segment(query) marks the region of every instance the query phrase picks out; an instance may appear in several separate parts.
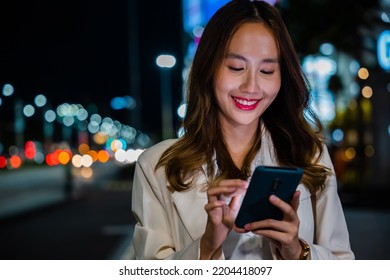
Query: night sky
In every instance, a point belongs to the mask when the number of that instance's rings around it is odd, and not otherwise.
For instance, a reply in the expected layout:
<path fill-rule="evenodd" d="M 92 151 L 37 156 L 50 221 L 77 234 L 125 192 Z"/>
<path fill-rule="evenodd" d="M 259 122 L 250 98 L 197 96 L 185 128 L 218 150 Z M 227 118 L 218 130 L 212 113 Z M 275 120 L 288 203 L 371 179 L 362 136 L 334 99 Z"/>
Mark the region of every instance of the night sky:
<path fill-rule="evenodd" d="M 14 96 L 6 98 L 2 96 L 3 103 L 0 109 L 0 118 L 3 123 L 13 114 L 11 98 L 22 98 L 24 103 L 32 103 L 35 96 L 41 93 L 46 95 L 53 108 L 62 103 L 79 103 L 86 107 L 92 103 L 97 105 L 99 113 L 124 122 L 132 122 L 127 111 L 112 111 L 109 106 L 111 98 L 117 96 L 132 95 L 131 76 L 140 77 L 138 86 L 141 99 L 141 122 L 137 128 L 152 134 L 160 134 L 160 75 L 154 61 L 157 55 L 164 52 L 175 54 L 179 62 L 172 71 L 172 87 L 174 106 L 180 103 L 181 90 L 182 30 L 180 0 L 168 1 L 138 1 L 136 7 L 124 1 L 83 0 L 79 1 L 3 1 L 0 5 L 0 86 L 10 82 L 15 88 Z M 135 43 L 136 48 L 129 48 Z M 132 57 L 129 49 L 133 49 Z M 134 54 L 138 58 L 133 61 Z M 135 19 L 130 18 L 134 14 Z"/>
<path fill-rule="evenodd" d="M 0 88 L 6 83 L 11 83 L 15 88 L 15 94 L 10 98 L 2 98 L 0 109 L 0 141 L 5 132 L 10 131 L 11 123 L 5 124 L 13 115 L 13 104 L 16 99 L 21 98 L 24 103 L 31 103 L 37 94 L 45 94 L 53 108 L 62 103 L 79 103 L 86 107 L 91 104 L 96 104 L 99 113 L 129 124 L 134 124 L 136 128 L 155 136 L 157 141 L 161 132 L 160 107 L 160 75 L 154 60 L 159 53 L 174 53 L 179 61 L 172 71 L 173 109 L 181 103 L 182 87 L 183 41 L 181 12 L 181 0 L 119 1 L 88 0 L 52 1 L 47 0 L 31 1 L 12 0 L 0 2 Z M 362 11 L 373 9 L 377 4 L 378 0 L 366 0 L 357 2 L 346 0 L 341 9 L 337 8 L 340 4 L 338 0 L 316 1 L 295 0 L 293 5 L 282 8 L 282 14 L 291 33 L 300 56 L 317 52 L 320 44 L 327 41 L 358 58 L 362 53 L 358 29 L 364 26 L 370 29 L 370 17 L 362 17 Z M 131 111 L 111 111 L 109 104 L 111 98 L 116 96 L 133 95 L 138 92 L 140 97 L 139 106 L 140 122 L 135 122 Z M 179 120 L 174 119 L 176 128 Z"/>

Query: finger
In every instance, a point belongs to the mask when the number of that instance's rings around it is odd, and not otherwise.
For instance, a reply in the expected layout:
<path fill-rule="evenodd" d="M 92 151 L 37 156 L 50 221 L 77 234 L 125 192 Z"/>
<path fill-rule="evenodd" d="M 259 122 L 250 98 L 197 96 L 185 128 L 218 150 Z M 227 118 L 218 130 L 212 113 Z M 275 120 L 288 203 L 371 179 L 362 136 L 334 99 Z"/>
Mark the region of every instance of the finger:
<path fill-rule="evenodd" d="M 219 186 L 224 187 L 230 187 L 243 188 L 247 188 L 248 184 L 248 181 L 243 180 L 239 179 L 229 179 L 225 180 L 222 180 L 219 185 Z"/>
<path fill-rule="evenodd" d="M 237 190 L 236 189 L 235 187 L 217 187 L 213 188 L 210 188 L 207 192 L 208 201 L 214 201 L 221 200 L 225 201 L 226 200 L 222 197 L 224 196 L 225 197 L 232 193 L 233 193 Z"/>
<path fill-rule="evenodd" d="M 280 232 L 286 231 L 287 227 L 288 227 L 285 222 L 277 220 L 271 219 L 268 219 L 259 221 L 249 223 L 244 226 L 245 230 L 255 232 L 253 231 L 265 230 L 281 231 Z"/>
<path fill-rule="evenodd" d="M 212 197 L 213 196 L 217 197 L 222 195 L 226 197 L 231 197 L 234 195 L 240 194 L 244 195 L 246 191 L 248 185 L 247 181 L 236 179 L 232 179 L 234 180 L 224 180 L 216 187 L 211 188 L 207 191 L 208 197 Z"/>
<path fill-rule="evenodd" d="M 269 202 L 278 208 L 282 211 L 284 215 L 284 219 L 287 218 L 293 219 L 296 215 L 296 213 L 290 204 L 286 202 L 274 195 L 271 195 L 269 198 Z"/>
<path fill-rule="evenodd" d="M 257 230 L 251 231 L 252 233 L 268 238 L 268 239 L 280 244 L 285 244 L 291 240 L 292 240 L 292 235 L 289 234 L 289 233 L 278 231 L 271 229 L 261 229 Z"/>
<path fill-rule="evenodd" d="M 244 228 L 240 228 L 235 225 L 234 224 L 233 229 L 234 231 L 238 233 L 244 233 L 249 232 Z"/>
<path fill-rule="evenodd" d="M 215 188 L 210 188 L 207 192 L 209 196 L 213 196 L 228 195 L 235 192 L 237 189 L 237 187 L 213 187 Z"/>
<path fill-rule="evenodd" d="M 293 196 L 291 203 L 290 202 L 292 209 L 293 207 L 294 212 L 297 212 L 299 206 L 300 200 L 299 201 L 300 195 L 300 191 L 296 191 Z"/>
<path fill-rule="evenodd" d="M 221 181 L 217 188 L 214 189 L 222 188 L 226 188 L 229 190 L 233 190 L 222 194 L 227 197 L 231 197 L 235 195 L 240 194 L 244 195 L 245 194 L 249 183 L 246 181 L 238 179 L 228 179 L 230 180 L 225 180 Z"/>
<path fill-rule="evenodd" d="M 204 206 L 204 209 L 208 212 L 209 212 L 217 208 L 219 208 L 225 205 L 226 205 L 224 201 L 218 200 L 214 200 L 216 201 L 211 201 Z"/>

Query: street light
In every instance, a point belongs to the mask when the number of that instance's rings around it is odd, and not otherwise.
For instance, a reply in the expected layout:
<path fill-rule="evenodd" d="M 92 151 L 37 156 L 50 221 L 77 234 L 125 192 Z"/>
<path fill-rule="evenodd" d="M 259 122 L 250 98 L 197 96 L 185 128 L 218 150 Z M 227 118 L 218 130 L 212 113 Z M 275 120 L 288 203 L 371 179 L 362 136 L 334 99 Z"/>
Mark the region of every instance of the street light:
<path fill-rule="evenodd" d="M 162 135 L 163 139 L 172 138 L 173 134 L 172 109 L 172 98 L 171 89 L 170 70 L 176 63 L 176 58 L 171 55 L 164 54 L 160 55 L 156 58 L 156 65 L 160 68 L 160 72 L 161 102 L 162 128 Z"/>

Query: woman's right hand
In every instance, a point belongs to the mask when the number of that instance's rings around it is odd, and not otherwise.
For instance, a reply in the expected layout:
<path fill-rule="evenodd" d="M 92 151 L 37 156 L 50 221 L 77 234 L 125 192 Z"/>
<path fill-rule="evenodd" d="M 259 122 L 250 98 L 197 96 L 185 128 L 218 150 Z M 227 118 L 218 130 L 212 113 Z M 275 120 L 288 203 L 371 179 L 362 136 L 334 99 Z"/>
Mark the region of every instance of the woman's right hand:
<path fill-rule="evenodd" d="M 203 235 L 200 242 L 200 259 L 211 259 L 214 254 L 215 254 L 227 237 L 228 233 L 232 230 L 236 216 L 240 207 L 240 198 L 245 195 L 248 186 L 248 182 L 240 179 L 229 179 L 225 180 L 221 180 L 216 187 L 212 187 L 207 191 L 208 203 L 204 206 L 208 216 L 205 233 Z M 227 205 L 226 198 L 231 198 L 230 202 Z"/>

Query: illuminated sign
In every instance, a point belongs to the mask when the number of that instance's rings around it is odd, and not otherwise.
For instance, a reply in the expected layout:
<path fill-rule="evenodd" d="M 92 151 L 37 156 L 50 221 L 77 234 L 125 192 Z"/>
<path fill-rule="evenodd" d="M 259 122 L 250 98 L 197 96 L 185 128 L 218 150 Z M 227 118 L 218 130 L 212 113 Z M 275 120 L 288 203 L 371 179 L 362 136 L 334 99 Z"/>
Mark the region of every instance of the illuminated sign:
<path fill-rule="evenodd" d="M 182 0 L 183 14 L 183 20 L 184 30 L 189 33 L 192 33 L 193 28 L 199 26 L 204 26 L 209 20 L 216 11 L 226 3 L 230 2 L 230 0 Z M 262 0 L 272 5 L 274 5 L 280 0 Z"/>
<path fill-rule="evenodd" d="M 381 33 L 378 39 L 377 44 L 377 53 L 379 65 L 385 70 L 390 72 L 390 30 L 386 30 Z"/>

